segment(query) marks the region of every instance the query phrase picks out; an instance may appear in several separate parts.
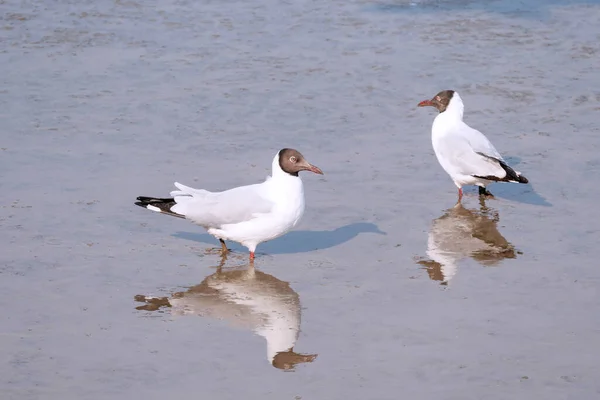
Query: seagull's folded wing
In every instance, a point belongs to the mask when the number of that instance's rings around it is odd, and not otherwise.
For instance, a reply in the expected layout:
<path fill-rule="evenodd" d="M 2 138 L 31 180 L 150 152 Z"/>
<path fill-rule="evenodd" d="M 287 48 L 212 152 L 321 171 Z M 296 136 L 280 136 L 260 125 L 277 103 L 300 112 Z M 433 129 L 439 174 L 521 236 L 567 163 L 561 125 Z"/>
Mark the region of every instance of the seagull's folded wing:
<path fill-rule="evenodd" d="M 440 162 L 446 170 L 450 170 L 452 175 L 458 175 L 477 176 L 481 177 L 488 176 L 492 176 L 501 179 L 506 176 L 506 172 L 496 159 L 499 155 L 492 146 L 493 151 L 484 152 L 473 148 L 471 142 L 463 136 L 457 135 L 449 135 L 441 138 L 439 144 Z"/>
<path fill-rule="evenodd" d="M 222 192 L 210 192 L 205 190 L 190 188 L 175 182 L 175 186 L 180 190 L 171 192 L 177 204 L 171 210 L 182 215 L 199 225 L 206 227 L 219 227 L 225 224 L 239 223 L 253 219 L 257 213 L 269 213 L 275 204 L 262 195 L 263 188 L 262 184 L 243 186 L 235 188 Z"/>
<path fill-rule="evenodd" d="M 467 125 L 463 123 L 457 131 L 457 134 L 467 140 L 474 151 L 478 153 L 482 153 L 489 157 L 495 158 L 500 160 L 504 160 L 501 155 L 494 146 L 484 134 L 477 130 L 472 128 Z"/>

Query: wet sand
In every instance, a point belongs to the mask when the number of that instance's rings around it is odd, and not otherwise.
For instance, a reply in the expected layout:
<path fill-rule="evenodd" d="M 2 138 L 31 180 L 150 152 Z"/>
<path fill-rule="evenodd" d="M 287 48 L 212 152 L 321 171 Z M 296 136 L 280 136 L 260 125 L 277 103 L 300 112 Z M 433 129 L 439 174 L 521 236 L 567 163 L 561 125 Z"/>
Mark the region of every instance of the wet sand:
<path fill-rule="evenodd" d="M 598 248 L 600 212 L 598 206 L 600 92 L 598 73 L 600 2 L 594 1 L 233 2 L 3 2 L 0 18 L 0 113 L 3 122 L 0 140 L 0 308 L 0 387 L 3 399 L 163 399 L 168 398 L 249 399 L 592 399 L 600 394 L 600 366 L 594 350 L 600 346 Z M 254 273 L 248 273 L 245 249 L 237 245 L 219 272 L 220 257 L 210 251 L 219 242 L 188 222 L 151 213 L 133 205 L 136 195 L 168 195 L 174 181 L 214 190 L 260 181 L 268 174 L 272 157 L 281 147 L 296 147 L 326 174 L 303 176 L 308 208 L 296 231 L 259 247 Z M 455 209 L 456 189 L 435 159 L 429 136 L 434 110 L 416 109 L 416 103 L 450 87 L 460 92 L 466 106 L 465 121 L 486 133 L 509 162 L 528 177 L 532 185 L 494 184 L 489 189 L 497 196 L 481 205 L 473 187 L 466 193 L 462 208 Z M 163 300 L 154 307 L 145 307 L 152 296 Z M 279 351 L 293 342 L 293 351 Z"/>

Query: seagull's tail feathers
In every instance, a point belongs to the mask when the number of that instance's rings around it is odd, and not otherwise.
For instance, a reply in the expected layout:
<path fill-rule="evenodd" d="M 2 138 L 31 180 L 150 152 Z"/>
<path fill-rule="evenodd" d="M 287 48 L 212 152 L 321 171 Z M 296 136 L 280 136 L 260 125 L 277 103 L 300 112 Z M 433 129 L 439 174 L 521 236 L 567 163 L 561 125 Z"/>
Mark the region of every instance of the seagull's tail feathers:
<path fill-rule="evenodd" d="M 149 210 L 180 218 L 185 218 L 185 215 L 180 214 L 173 211 L 170 209 L 177 204 L 176 203 L 174 198 L 158 198 L 141 196 L 136 198 L 138 201 L 134 204 L 141 207 L 149 209 Z"/>
<path fill-rule="evenodd" d="M 184 216 L 188 216 L 197 212 L 199 208 L 201 209 L 205 199 L 214 193 L 203 189 L 197 189 L 189 187 L 175 181 L 174 185 L 180 190 L 175 190 L 169 193 L 173 198 L 169 200 L 175 202 L 169 206 L 171 215 L 175 214 Z"/>
<path fill-rule="evenodd" d="M 208 191 L 203 189 L 195 189 L 176 182 L 173 184 L 180 190 L 177 190 L 170 192 L 170 195 L 174 197 L 181 196 L 201 196 L 199 197 L 205 196 L 212 193 Z"/>
<path fill-rule="evenodd" d="M 475 177 L 493 181 L 502 182 L 509 182 L 526 184 L 529 182 L 527 178 L 519 173 L 521 172 L 516 171 L 506 164 L 503 160 L 493 157 L 487 155 L 483 153 L 477 153 L 480 155 L 488 159 L 493 160 L 498 163 L 501 168 L 505 171 L 505 177 L 489 176 L 484 176 L 472 175 Z"/>

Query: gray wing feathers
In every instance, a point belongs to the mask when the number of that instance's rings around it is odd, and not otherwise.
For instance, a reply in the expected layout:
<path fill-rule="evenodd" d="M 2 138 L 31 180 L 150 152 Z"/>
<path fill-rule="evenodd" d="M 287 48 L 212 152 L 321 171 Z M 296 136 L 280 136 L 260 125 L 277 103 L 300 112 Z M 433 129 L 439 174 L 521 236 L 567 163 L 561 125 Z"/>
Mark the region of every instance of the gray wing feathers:
<path fill-rule="evenodd" d="M 470 141 L 463 136 L 446 136 L 440 140 L 440 162 L 445 169 L 453 174 L 473 176 L 473 175 L 490 176 L 496 176 L 500 178 L 505 177 L 505 172 L 498 162 L 478 153 L 473 148 Z"/>
<path fill-rule="evenodd" d="M 201 189 L 195 189 L 176 183 L 176 187 L 181 190 L 170 192 L 177 204 L 171 209 L 175 212 L 184 215 L 188 219 L 206 228 L 219 228 L 223 225 L 243 222 L 254 218 L 257 214 L 270 212 L 275 204 L 261 195 L 262 189 L 260 184 L 239 187 L 222 192 L 211 192 Z"/>
<path fill-rule="evenodd" d="M 465 124 L 461 129 L 463 132 L 463 136 L 469 143 L 474 152 L 478 153 L 482 153 L 488 156 L 501 160 L 503 160 L 502 156 L 484 134 L 477 130 L 472 128 Z"/>

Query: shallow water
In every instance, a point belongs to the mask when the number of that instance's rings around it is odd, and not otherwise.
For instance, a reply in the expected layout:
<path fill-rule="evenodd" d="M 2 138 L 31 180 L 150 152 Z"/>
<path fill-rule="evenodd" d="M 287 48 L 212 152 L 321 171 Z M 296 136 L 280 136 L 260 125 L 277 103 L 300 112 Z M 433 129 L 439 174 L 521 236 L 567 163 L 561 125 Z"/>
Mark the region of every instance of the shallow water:
<path fill-rule="evenodd" d="M 265 399 L 431 398 L 456 399 L 590 399 L 598 396 L 600 367 L 594 349 L 600 346 L 598 249 L 600 212 L 596 206 L 600 191 L 594 180 L 600 172 L 599 137 L 600 94 L 598 73 L 600 1 L 266 1 L 66 2 L 60 1 L 1 2 L 0 173 L 0 243 L 1 339 L 0 387 L 3 399 L 240 398 Z M 214 190 L 262 180 L 268 173 L 272 156 L 282 147 L 295 147 L 327 175 L 304 175 L 308 209 L 296 232 L 259 246 L 254 275 L 248 276 L 245 249 L 237 245 L 219 274 L 220 257 L 208 250 L 219 243 L 187 222 L 150 213 L 132 205 L 137 195 L 167 195 L 174 181 Z M 532 185 L 492 184 L 495 197 L 481 205 L 474 189 L 465 194 L 463 209 L 455 209 L 456 189 L 434 158 L 429 135 L 434 110 L 417 109 L 415 104 L 448 87 L 459 91 L 466 104 L 466 122 L 486 133 L 516 169 L 527 175 Z M 280 355 L 274 369 L 269 350 L 294 342 L 293 352 Z M 179 308 L 171 304 L 200 297 L 200 306 Z M 151 296 L 161 299 L 155 307 L 144 307 Z"/>

